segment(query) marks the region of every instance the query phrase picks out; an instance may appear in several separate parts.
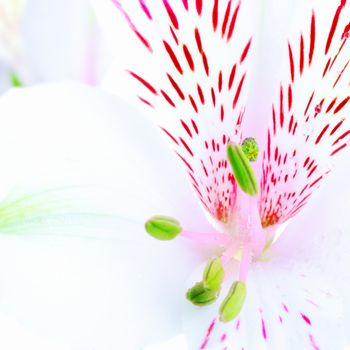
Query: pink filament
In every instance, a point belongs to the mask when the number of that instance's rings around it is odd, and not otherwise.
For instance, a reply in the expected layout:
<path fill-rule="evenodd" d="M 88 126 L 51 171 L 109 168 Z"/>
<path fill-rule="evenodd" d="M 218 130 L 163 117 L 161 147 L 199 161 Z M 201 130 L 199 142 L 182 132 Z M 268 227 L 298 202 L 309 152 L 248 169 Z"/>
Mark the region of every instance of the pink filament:
<path fill-rule="evenodd" d="M 247 277 L 250 264 L 251 260 L 251 249 L 249 244 L 246 244 L 243 250 L 243 253 L 240 265 L 239 278 L 240 279 L 238 280 L 245 281 Z"/>
<path fill-rule="evenodd" d="M 193 240 L 200 243 L 211 244 L 222 245 L 226 245 L 230 242 L 231 238 L 227 235 L 226 234 L 214 233 L 200 233 L 188 231 L 184 230 L 183 232 L 182 230 L 181 236 L 188 239 Z"/>

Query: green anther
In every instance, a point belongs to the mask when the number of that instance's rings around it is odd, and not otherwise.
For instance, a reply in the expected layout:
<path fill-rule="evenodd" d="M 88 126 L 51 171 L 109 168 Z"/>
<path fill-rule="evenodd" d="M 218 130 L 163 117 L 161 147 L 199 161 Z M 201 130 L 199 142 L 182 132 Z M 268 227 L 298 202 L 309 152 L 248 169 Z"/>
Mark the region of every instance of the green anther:
<path fill-rule="evenodd" d="M 169 217 L 161 216 L 154 216 L 145 223 L 145 228 L 148 233 L 153 237 L 160 240 L 171 240 L 175 238 L 182 232 L 182 228 L 177 220 Z"/>
<path fill-rule="evenodd" d="M 259 191 L 259 187 L 253 170 L 247 157 L 243 152 L 241 147 L 239 145 L 230 143 L 227 147 L 227 156 L 230 163 L 236 180 L 238 184 L 243 191 L 251 196 L 257 195 Z"/>
<path fill-rule="evenodd" d="M 220 316 L 220 320 L 225 323 L 231 321 L 237 317 L 241 311 L 245 301 L 247 292 L 245 282 L 241 281 L 233 283 L 228 294 L 222 303 L 219 310 Z"/>
<path fill-rule="evenodd" d="M 197 306 L 204 306 L 209 305 L 215 302 L 218 297 L 219 293 L 219 291 L 210 289 L 205 286 L 204 282 L 198 282 L 191 288 L 187 291 L 186 298 L 193 304 Z"/>
<path fill-rule="evenodd" d="M 256 161 L 258 157 L 259 153 L 259 148 L 257 143 L 255 139 L 251 137 L 249 137 L 244 140 L 241 147 L 243 152 L 251 162 Z"/>
<path fill-rule="evenodd" d="M 20 79 L 16 73 L 15 72 L 11 72 L 10 74 L 10 78 L 11 86 L 14 87 L 22 87 L 23 85 Z"/>
<path fill-rule="evenodd" d="M 204 271 L 203 276 L 203 282 L 206 287 L 212 290 L 219 291 L 221 287 L 221 285 L 224 279 L 224 269 L 220 258 L 216 258 L 216 259 L 211 260 L 207 265 Z"/>

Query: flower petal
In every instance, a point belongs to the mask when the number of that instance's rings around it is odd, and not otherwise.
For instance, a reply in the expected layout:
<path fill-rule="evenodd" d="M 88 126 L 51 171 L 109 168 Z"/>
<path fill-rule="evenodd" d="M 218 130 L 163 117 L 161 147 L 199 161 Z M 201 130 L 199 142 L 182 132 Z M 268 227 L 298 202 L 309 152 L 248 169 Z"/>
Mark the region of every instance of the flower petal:
<path fill-rule="evenodd" d="M 216 321 L 206 348 L 210 349 L 217 342 L 217 349 L 241 349 L 242 339 L 252 342 L 246 345 L 245 350 L 256 349 L 326 349 L 330 348 L 343 349 L 345 345 L 343 331 L 349 328 L 349 315 L 350 306 L 348 300 L 350 281 L 349 265 L 350 261 L 349 253 L 350 237 L 348 233 L 350 225 L 348 208 L 349 188 L 348 184 L 349 174 L 349 161 L 343 156 L 344 170 L 337 167 L 325 181 L 325 185 L 313 196 L 308 207 L 289 224 L 284 235 L 276 242 L 264 258 L 268 262 L 260 262 L 258 266 L 253 264 L 249 273 L 247 285 L 248 291 L 247 299 L 240 318 L 240 331 L 236 332 L 237 323 L 232 323 L 226 326 Z M 212 321 L 217 318 L 218 303 L 211 309 L 196 310 L 186 304 L 185 322 L 187 334 L 192 336 L 192 347 L 199 348 L 206 341 L 208 329 Z M 200 324 L 200 317 L 206 318 L 206 324 Z M 325 208 L 325 203 L 329 203 L 332 198 L 337 199 Z M 189 331 L 190 327 L 199 331 L 194 334 Z M 265 327 L 266 341 L 263 336 Z M 332 295 L 324 294 L 328 290 Z M 262 343 L 253 343 L 254 339 Z M 287 306 L 288 311 L 284 308 L 283 304 Z M 261 317 L 264 319 L 264 329 Z"/>
<path fill-rule="evenodd" d="M 188 350 L 188 347 L 186 338 L 182 335 L 181 335 L 167 341 L 164 343 L 152 345 L 146 347 L 142 350 Z"/>
<path fill-rule="evenodd" d="M 283 73 L 276 103 L 272 106 L 272 122 L 268 132 L 263 164 L 261 207 L 260 211 L 264 227 L 278 223 L 282 223 L 295 215 L 307 202 L 313 192 L 329 172 L 338 153 L 347 146 L 350 132 L 348 113 L 350 108 L 349 71 L 349 16 L 350 3 L 338 0 L 331 4 L 327 1 L 318 1 L 317 4 L 302 1 L 298 2 L 298 20 L 292 28 L 292 33 L 286 46 L 285 69 Z"/>
<path fill-rule="evenodd" d="M 73 349 L 93 347 L 107 349 L 115 348 L 134 349 L 174 336 L 180 332 L 180 303 L 186 268 L 194 267 L 199 258 L 198 251 L 189 253 L 190 245 L 181 239 L 168 243 L 151 240 L 144 231 L 143 220 L 155 213 L 173 215 L 189 226 L 206 227 L 207 223 L 184 175 L 175 165 L 173 152 L 164 149 L 162 139 L 151 123 L 118 99 L 99 90 L 70 83 L 61 83 L 13 90 L 0 98 L 0 157 L 2 161 L 1 198 L 6 197 L 11 190 L 26 194 L 53 188 L 56 196 L 60 199 L 58 212 L 65 214 L 54 218 L 43 215 L 42 220 L 33 222 L 31 213 L 18 219 L 27 222 L 16 230 L 33 235 L 11 236 L 0 235 L 0 283 L 2 287 L 1 307 L 11 319 L 16 319 L 28 332 Z M 145 322 L 145 315 L 152 315 L 152 319 Z M 82 238 L 65 238 L 61 236 L 77 236 Z M 0 338 L 0 347 L 7 348 L 3 342 Z M 46 210 L 46 196 L 42 208 Z M 29 201 L 28 207 L 34 209 Z"/>
<path fill-rule="evenodd" d="M 254 18 L 255 10 L 250 7 L 247 1 L 215 1 L 211 2 L 197 1 L 162 1 L 156 2 L 140 0 L 135 2 L 125 1 L 96 2 L 97 9 L 100 9 L 101 23 L 106 26 L 106 32 L 110 37 L 118 56 L 115 69 L 110 72 L 105 86 L 118 94 L 127 95 L 153 117 L 183 163 L 201 203 L 213 217 L 224 223 L 230 220 L 235 203 L 236 185 L 226 158 L 226 146 L 229 141 L 239 142 L 241 138 L 241 126 L 245 109 L 245 101 L 250 75 L 252 54 L 256 48 L 256 38 L 254 34 Z"/>
<path fill-rule="evenodd" d="M 283 236 L 273 245 L 271 252 L 271 258 L 277 256 L 285 261 L 294 261 L 307 266 L 308 270 L 326 275 L 329 282 L 341 292 L 346 307 L 345 312 L 345 316 L 348 323 L 350 320 L 350 304 L 348 299 L 350 283 L 349 256 L 350 237 L 349 232 L 350 223 L 349 218 L 348 202 L 350 194 L 348 183 L 349 175 L 349 160 L 344 161 L 345 166 L 343 170 L 339 168 L 334 170 L 326 180 L 324 185 L 313 197 L 310 201 L 310 205 L 296 218 L 293 220 Z M 337 198 L 331 204 L 325 207 L 325 203 L 329 203 L 331 198 Z M 345 153 L 341 156 L 345 158 Z"/>
<path fill-rule="evenodd" d="M 137 229 L 122 221 L 115 220 L 109 223 L 126 233 L 131 232 L 142 237 L 138 242 L 124 241 L 112 238 L 108 225 L 95 226 L 91 233 L 95 236 L 110 237 L 104 239 L 62 238 L 62 236 L 74 234 L 83 238 L 86 233 L 86 227 L 60 226 L 44 231 L 47 235 L 14 237 L 0 236 L 0 281 L 2 286 L 1 309 L 12 319 L 16 319 L 28 333 L 32 333 L 50 342 L 64 344 L 64 349 L 85 349 L 90 347 L 108 349 L 120 348 L 125 349 L 141 349 L 144 345 L 158 342 L 179 334 L 181 330 L 181 312 L 180 303 L 186 268 L 194 268 L 198 259 L 181 240 L 165 245 L 144 236 L 142 226 Z M 6 345 L 7 337 L 1 337 L 0 346 L 7 349 Z M 115 237 L 122 236 L 117 231 Z"/>
<path fill-rule="evenodd" d="M 88 208 L 90 213 L 100 213 L 115 215 L 137 221 L 142 225 L 150 216 L 157 214 L 174 216 L 189 229 L 207 230 L 208 226 L 184 176 L 175 164 L 175 158 L 171 152 L 163 149 L 163 142 L 151 124 L 131 108 L 114 97 L 100 91 L 77 85 L 69 84 L 45 85 L 29 89 L 14 90 L 0 99 L 0 111 L 2 127 L 0 129 L 0 156 L 2 160 L 2 173 L 1 196 L 5 197 L 15 190 L 21 194 L 35 193 L 49 189 L 56 189 L 56 195 L 65 197 L 68 212 L 70 200 L 74 203 L 76 211 L 80 207 L 79 213 Z"/>
<path fill-rule="evenodd" d="M 297 349 L 310 350 L 334 348 L 341 349 L 345 346 L 342 309 L 342 305 L 339 298 L 329 284 L 313 275 L 306 275 L 293 268 L 293 265 L 282 265 L 278 262 L 273 263 L 256 263 L 251 269 L 247 282 L 247 297 L 240 315 L 232 322 L 225 324 L 218 320 L 217 311 L 219 307 L 219 302 L 210 307 L 198 310 L 189 305 L 185 307 L 184 325 L 186 333 L 191 340 L 190 349 L 211 349 L 240 350 L 263 349 L 274 350 L 284 349 L 288 350 Z M 227 293 L 228 280 L 222 294 Z"/>

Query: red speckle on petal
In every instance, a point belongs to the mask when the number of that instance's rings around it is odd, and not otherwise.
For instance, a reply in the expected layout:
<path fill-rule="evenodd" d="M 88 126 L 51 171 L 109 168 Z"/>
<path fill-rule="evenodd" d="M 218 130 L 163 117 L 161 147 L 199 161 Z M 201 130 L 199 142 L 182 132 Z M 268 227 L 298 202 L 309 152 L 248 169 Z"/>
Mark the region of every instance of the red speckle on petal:
<path fill-rule="evenodd" d="M 246 75 L 247 74 L 244 74 L 238 86 L 233 102 L 233 108 L 235 108 L 239 99 L 240 95 L 243 85 Z"/>
<path fill-rule="evenodd" d="M 343 144 L 343 145 L 339 147 L 330 154 L 330 156 L 333 156 L 346 147 L 347 147 L 347 144 Z"/>
<path fill-rule="evenodd" d="M 300 75 L 302 75 L 304 70 L 304 40 L 303 35 L 301 35 L 300 40 L 300 61 L 299 63 Z"/>
<path fill-rule="evenodd" d="M 196 7 L 198 15 L 200 16 L 202 11 L 202 0 L 196 0 Z"/>
<path fill-rule="evenodd" d="M 149 101 L 145 99 L 140 96 L 137 96 L 141 102 L 142 102 L 146 105 L 152 108 L 154 108 L 154 107 Z"/>
<path fill-rule="evenodd" d="M 198 50 L 201 54 L 203 50 L 201 38 L 198 28 L 196 28 L 195 31 L 195 38 L 197 45 Z"/>
<path fill-rule="evenodd" d="M 183 145 L 189 154 L 193 157 L 194 155 L 191 149 L 185 141 L 180 137 L 180 140 Z"/>
<path fill-rule="evenodd" d="M 333 142 L 332 146 L 336 145 L 339 141 L 343 140 L 344 138 L 350 134 L 350 130 L 349 130 L 345 132 L 340 136 Z"/>
<path fill-rule="evenodd" d="M 174 52 L 169 44 L 165 41 L 163 41 L 164 46 L 175 67 L 182 76 L 183 72 L 183 71 L 181 66 Z"/>
<path fill-rule="evenodd" d="M 344 123 L 345 119 L 343 119 L 338 123 L 337 124 L 332 130 L 330 134 L 331 137 L 340 127 L 343 123 Z"/>
<path fill-rule="evenodd" d="M 189 94 L 189 98 L 192 106 L 195 112 L 198 113 L 198 109 L 196 104 L 192 96 L 190 95 Z"/>
<path fill-rule="evenodd" d="M 246 47 L 245 47 L 240 59 L 240 63 L 244 63 L 243 62 L 247 56 L 248 53 L 251 45 L 252 39 L 250 39 L 246 45 Z"/>
<path fill-rule="evenodd" d="M 207 57 L 204 51 L 202 53 L 202 59 L 204 68 L 207 76 L 209 76 L 209 66 Z"/>
<path fill-rule="evenodd" d="M 171 21 L 175 29 L 179 29 L 179 26 L 177 18 L 175 14 L 168 1 L 167 0 L 163 0 L 164 5 Z"/>
<path fill-rule="evenodd" d="M 203 92 L 201 87 L 198 83 L 197 86 L 198 95 L 202 104 L 204 105 L 205 101 Z"/>
<path fill-rule="evenodd" d="M 284 122 L 284 111 L 283 94 L 283 88 L 281 85 L 280 90 L 280 127 L 283 128 Z"/>
<path fill-rule="evenodd" d="M 212 19 L 214 33 L 216 31 L 218 23 L 218 0 L 215 0 L 213 8 Z"/>
<path fill-rule="evenodd" d="M 321 140 L 324 135 L 328 129 L 329 128 L 329 124 L 327 124 L 322 130 L 320 134 L 318 136 L 315 142 L 315 144 L 318 144 Z"/>
<path fill-rule="evenodd" d="M 143 78 L 137 74 L 131 71 L 127 71 L 127 72 L 141 83 L 151 92 L 155 95 L 157 95 L 157 92 L 155 88 L 148 82 Z"/>
<path fill-rule="evenodd" d="M 183 45 L 183 51 L 188 64 L 191 70 L 194 71 L 195 67 L 192 56 L 189 50 L 186 45 Z"/>
<path fill-rule="evenodd" d="M 220 93 L 222 89 L 222 71 L 220 70 L 218 78 L 218 89 Z"/>
<path fill-rule="evenodd" d="M 316 342 L 313 336 L 310 334 L 309 336 L 310 342 L 314 350 L 320 350 L 320 349 L 316 343 Z"/>
<path fill-rule="evenodd" d="M 178 145 L 178 142 L 177 141 L 174 137 L 169 131 L 164 128 L 161 128 L 161 130 L 165 132 L 165 133 L 172 141 Z"/>
<path fill-rule="evenodd" d="M 261 322 L 262 330 L 262 335 L 265 341 L 267 339 L 267 335 L 265 322 L 263 318 L 262 318 Z"/>
<path fill-rule="evenodd" d="M 193 137 L 190 129 L 186 123 L 182 120 L 180 120 L 181 123 L 183 127 L 187 133 L 190 137 L 191 138 Z"/>
<path fill-rule="evenodd" d="M 152 21 L 152 16 L 144 0 L 139 0 L 140 5 L 142 9 L 150 21 L 151 19 Z"/>
<path fill-rule="evenodd" d="M 294 65 L 294 61 L 292 49 L 290 43 L 288 44 L 289 52 L 290 67 L 291 79 L 293 83 L 294 81 L 294 73 L 295 75 L 294 71 L 295 71 Z"/>
<path fill-rule="evenodd" d="M 326 113 L 329 113 L 335 104 L 337 100 L 337 97 L 335 97 L 329 105 L 326 110 Z"/>
<path fill-rule="evenodd" d="M 309 59 L 309 65 L 310 67 L 313 59 L 313 58 L 315 46 L 316 31 L 315 24 L 315 13 L 313 10 L 311 22 L 310 37 L 310 42 Z"/>
<path fill-rule="evenodd" d="M 338 8 L 337 9 L 335 14 L 333 20 L 329 33 L 325 49 L 325 54 L 327 54 L 329 50 L 337 27 L 341 12 L 346 3 L 346 1 L 342 0 L 342 1 Z"/>
<path fill-rule="evenodd" d="M 350 101 L 350 97 L 349 96 L 346 98 L 340 103 L 339 104 L 335 109 L 334 112 L 334 114 L 336 114 Z"/>
<path fill-rule="evenodd" d="M 181 99 L 184 100 L 185 98 L 185 97 L 181 89 L 177 83 L 175 81 L 170 74 L 167 74 L 167 76 L 173 87 Z"/>
<path fill-rule="evenodd" d="M 232 87 L 236 72 L 236 64 L 234 64 L 231 70 L 228 84 L 228 89 L 230 90 Z"/>
<path fill-rule="evenodd" d="M 175 104 L 169 96 L 165 91 L 161 90 L 161 93 L 166 101 L 170 104 L 169 105 L 175 108 L 176 106 Z"/>
<path fill-rule="evenodd" d="M 231 8 L 231 3 L 232 1 L 230 0 L 227 6 L 225 14 L 224 19 L 222 26 L 222 37 L 224 37 L 228 22 Z"/>
<path fill-rule="evenodd" d="M 112 2 L 120 12 L 123 16 L 127 22 L 130 28 L 135 34 L 144 46 L 152 53 L 153 53 L 152 47 L 151 46 L 148 41 L 140 32 L 136 27 L 127 13 L 124 9 L 119 1 L 115 0 L 111 0 Z"/>
<path fill-rule="evenodd" d="M 187 11 L 188 9 L 188 0 L 182 0 L 184 6 Z"/>
<path fill-rule="evenodd" d="M 236 23 L 236 19 L 237 21 L 238 13 L 240 8 L 240 4 L 239 2 L 236 8 L 230 24 L 228 33 L 227 37 L 227 41 L 229 41 L 231 39 Z"/>
<path fill-rule="evenodd" d="M 216 323 L 216 319 L 214 319 L 211 323 L 207 331 L 206 337 L 205 338 L 201 346 L 200 345 L 200 350 L 204 350 L 206 347 L 210 339 L 212 333 L 214 329 Z"/>

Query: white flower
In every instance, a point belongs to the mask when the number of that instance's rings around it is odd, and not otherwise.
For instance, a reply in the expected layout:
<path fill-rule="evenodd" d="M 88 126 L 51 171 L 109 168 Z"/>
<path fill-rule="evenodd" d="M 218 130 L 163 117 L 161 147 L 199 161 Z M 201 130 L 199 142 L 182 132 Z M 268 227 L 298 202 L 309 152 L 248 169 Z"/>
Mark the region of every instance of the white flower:
<path fill-rule="evenodd" d="M 265 252 L 274 244 L 289 221 L 302 209 L 333 167 L 337 154 L 348 146 L 350 133 L 348 115 L 350 102 L 349 78 L 349 3 L 345 1 L 298 1 L 284 6 L 274 1 L 265 1 L 261 5 L 246 1 L 127 1 L 119 0 L 95 2 L 100 18 L 100 22 L 116 51 L 116 64 L 107 77 L 105 86 L 110 90 L 132 101 L 155 121 L 182 162 L 199 202 L 216 230 L 231 238 L 231 243 L 219 242 L 214 235 L 212 244 L 221 247 L 215 254 L 221 258 L 227 276 L 223 295 L 235 280 L 245 281 L 249 292 L 242 311 L 236 318 L 235 325 L 220 323 L 218 312 L 220 303 L 199 311 L 189 304 L 186 308 L 184 326 L 191 340 L 191 348 L 205 349 L 220 345 L 224 349 L 343 348 L 341 305 L 334 292 L 327 291 L 337 286 L 333 279 L 323 280 L 323 275 L 304 266 L 270 257 L 265 263 Z M 262 152 L 259 159 L 253 167 L 260 184 L 258 199 L 250 199 L 240 191 L 227 159 L 226 148 L 229 143 L 241 143 L 246 137 L 255 137 Z M 208 235 L 199 238 L 183 225 L 184 229 L 182 236 L 194 238 L 199 242 L 212 236 Z M 226 299 L 220 308 L 220 318 L 226 320 Z M 306 238 L 301 235 L 297 242 L 303 246 Z M 202 268 L 191 283 L 200 280 Z M 303 228 L 304 236 L 314 229 Z M 294 22 L 288 19 L 295 11 Z M 165 210 L 156 214 L 169 215 Z"/>
<path fill-rule="evenodd" d="M 90 154 L 85 147 L 93 154 L 93 178 L 107 186 L 114 182 L 107 200 L 96 204 L 99 210 L 108 208 L 119 216 L 99 231 L 114 229 L 119 242 L 103 244 L 97 259 L 89 245 L 79 248 L 81 263 L 72 264 L 78 272 L 57 268 L 59 254 L 45 257 L 46 264 L 56 273 L 63 270 L 67 276 L 60 284 L 41 267 L 41 273 L 29 273 L 33 280 L 28 298 L 22 302 L 21 280 L 7 286 L 14 296 L 3 299 L 18 318 L 24 308 L 26 326 L 65 342 L 73 348 L 136 349 L 183 334 L 191 349 L 251 350 L 260 349 L 344 349 L 348 312 L 342 303 L 342 296 L 347 295 L 349 286 L 348 177 L 346 150 L 349 132 L 348 29 L 349 4 L 345 1 L 297 1 L 285 8 L 272 1 L 263 3 L 264 15 L 248 1 L 137 1 L 133 2 L 112 0 L 101 13 L 118 54 L 118 62 L 108 77 L 108 86 L 122 95 L 137 101 L 156 121 L 176 152 L 172 154 L 166 148 L 151 125 L 132 109 L 110 96 L 85 88 L 43 88 L 25 91 L 15 101 L 7 97 L 0 101 L 0 114 L 16 121 L 25 113 L 43 118 L 50 111 L 55 121 L 63 113 L 67 122 L 83 116 L 95 123 L 83 123 L 78 135 L 99 135 L 90 142 L 85 138 L 77 149 L 85 161 Z M 252 200 L 240 191 L 227 161 L 226 150 L 228 142 L 240 143 L 245 137 L 255 137 L 261 150 L 260 158 L 253 166 L 260 183 L 260 195 Z M 201 278 L 205 263 L 214 256 L 220 257 L 225 268 L 225 278 L 218 302 L 206 307 L 196 308 L 185 300 L 185 291 Z M 174 242 L 154 242 L 144 233 L 143 224 L 154 213 L 176 218 L 185 229 Z M 218 310 L 232 283 L 239 280 L 247 284 L 247 297 L 240 313 L 231 323 L 221 323 Z M 297 19 L 289 31 L 287 18 L 292 10 L 297 10 Z M 32 254 L 41 252 L 31 247 L 26 260 L 38 269 Z M 34 293 L 44 273 L 46 291 Z M 67 292 L 67 281 L 77 293 L 76 299 Z M 276 241 L 284 226 L 293 218 L 282 237 Z M 311 204 L 299 215 L 295 216 L 309 199 Z M 313 193 L 322 181 L 328 183 L 322 190 Z M 42 296 L 54 295 L 46 301 L 41 306 Z M 74 138 L 67 138 L 74 151 Z M 7 128 L 4 136 L 15 134 Z M 14 273 L 15 279 L 20 279 L 21 273 Z M 218 233 L 225 243 L 218 242 Z M 178 155 L 182 169 L 175 160 Z M 326 176 L 337 165 L 331 176 Z M 90 143 L 99 148 L 96 152 Z"/>

